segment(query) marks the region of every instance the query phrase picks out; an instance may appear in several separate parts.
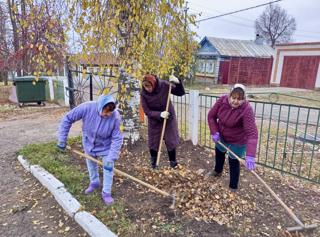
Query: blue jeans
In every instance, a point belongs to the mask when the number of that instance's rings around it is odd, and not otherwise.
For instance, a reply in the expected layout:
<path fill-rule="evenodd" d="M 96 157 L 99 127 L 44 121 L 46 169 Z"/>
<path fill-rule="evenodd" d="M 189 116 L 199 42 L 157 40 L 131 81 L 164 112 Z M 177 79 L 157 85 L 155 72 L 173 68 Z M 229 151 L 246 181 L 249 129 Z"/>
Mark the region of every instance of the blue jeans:
<path fill-rule="evenodd" d="M 112 187 L 113 181 L 113 177 L 114 173 L 113 168 L 114 170 L 114 162 L 111 162 L 107 161 L 107 156 L 103 156 L 102 158 L 103 164 L 103 188 L 102 190 L 103 192 L 111 194 Z M 90 183 L 100 183 L 99 175 L 99 171 L 98 164 L 95 162 L 87 159 L 86 161 L 87 167 L 89 173 Z"/>

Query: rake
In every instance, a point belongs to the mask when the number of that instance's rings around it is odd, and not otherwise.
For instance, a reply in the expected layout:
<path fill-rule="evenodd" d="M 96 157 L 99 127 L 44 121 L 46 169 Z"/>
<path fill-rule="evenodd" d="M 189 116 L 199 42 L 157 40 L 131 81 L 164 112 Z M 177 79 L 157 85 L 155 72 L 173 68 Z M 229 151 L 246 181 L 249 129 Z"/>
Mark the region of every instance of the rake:
<path fill-rule="evenodd" d="M 162 130 L 160 138 L 159 146 L 157 155 L 156 166 L 158 167 L 160 162 L 161 152 L 163 140 L 166 127 L 167 119 L 164 119 L 163 124 Z M 168 112 L 169 108 L 170 101 L 170 97 L 172 88 L 172 84 L 170 83 L 169 82 L 168 98 L 167 96 L 166 106 L 166 110 L 164 111 Z"/>
<path fill-rule="evenodd" d="M 176 208 L 175 207 L 176 195 L 174 192 L 172 195 L 167 192 L 161 190 L 141 180 L 126 173 L 115 168 L 114 167 L 114 171 L 115 173 L 128 178 L 132 180 L 157 192 L 166 197 L 171 197 L 172 199 L 172 203 L 169 208 L 172 209 Z M 92 161 L 103 167 L 103 162 L 99 161 L 101 160 L 96 159 L 89 155 L 81 152 L 77 150 L 73 149 L 69 146 L 66 147 L 66 148 L 82 157 L 83 157 Z"/>
<path fill-rule="evenodd" d="M 278 196 L 265 182 L 255 171 L 252 170 L 250 171 L 263 185 L 272 195 L 281 205 L 287 212 L 290 216 L 298 225 L 299 226 L 289 227 L 288 226 L 287 231 L 292 232 L 308 230 L 313 229 L 318 227 L 318 225 L 316 224 L 307 225 L 302 222 L 293 212 Z M 234 152 L 232 152 L 229 148 L 219 141 L 217 143 L 227 150 L 228 152 L 229 153 L 230 153 L 239 160 L 241 164 L 245 165 L 243 160 L 238 157 Z"/>

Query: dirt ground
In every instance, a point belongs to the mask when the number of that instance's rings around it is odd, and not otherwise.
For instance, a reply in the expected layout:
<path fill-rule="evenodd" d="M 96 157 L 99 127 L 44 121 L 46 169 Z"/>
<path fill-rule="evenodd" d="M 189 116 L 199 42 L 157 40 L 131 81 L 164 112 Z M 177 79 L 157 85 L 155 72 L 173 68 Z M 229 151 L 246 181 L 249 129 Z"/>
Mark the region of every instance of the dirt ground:
<path fill-rule="evenodd" d="M 171 200 L 132 182 L 125 178 L 115 176 L 113 191 L 115 200 L 120 200 L 124 202 L 129 217 L 136 226 L 135 236 L 270 236 L 291 236 L 285 232 L 285 227 L 291 227 L 296 225 L 283 209 L 251 174 L 242 169 L 239 192 L 233 194 L 228 189 L 228 164 L 221 179 L 212 178 L 204 179 L 204 175 L 213 167 L 212 152 L 193 145 L 188 141 L 182 142 L 177 151 L 180 168 L 175 171 L 168 169 L 167 154 L 163 152 L 160 170 L 156 171 L 149 170 L 147 147 L 144 137 L 138 143 L 122 154 L 115 167 L 137 177 L 161 189 L 171 193 L 176 192 L 176 209 L 170 209 Z M 1 181 L 0 212 L 0 230 L 1 236 L 85 236 L 83 230 L 64 213 L 47 190 L 40 185 L 33 176 L 25 172 L 16 159 L 16 151 L 24 145 L 30 143 L 50 141 L 55 139 L 58 121 L 67 110 L 50 104 L 44 107 L 28 107 L 12 109 L 2 109 L 0 116 L 0 137 L 1 141 L 0 162 Z M 304 223 L 320 223 L 320 191 L 319 185 L 314 185 L 289 176 L 283 176 L 278 173 L 259 167 L 257 172 Z M 308 236 L 313 237 L 320 236 L 320 227 L 315 230 L 294 236 Z M 71 136 L 79 134 L 80 124 L 76 124 L 71 131 Z M 161 229 L 172 229 L 163 235 Z"/>
<path fill-rule="evenodd" d="M 31 106 L 20 108 L 12 104 L 0 104 L 0 172 L 1 176 L 0 183 L 0 236 L 12 237 L 15 236 L 35 237 L 46 236 L 87 236 L 80 226 L 68 216 L 57 203 L 53 197 L 31 174 L 27 173 L 17 160 L 17 150 L 26 144 L 31 143 L 50 141 L 55 139 L 58 122 L 62 115 L 67 109 L 48 104 L 47 106 L 41 107 Z M 78 125 L 72 130 L 73 135 L 77 134 Z"/>
<path fill-rule="evenodd" d="M 168 159 L 164 151 L 160 170 L 155 172 L 148 168 L 148 154 L 145 150 L 146 143 L 144 138 L 137 144 L 131 148 L 127 154 L 122 154 L 117 165 L 119 169 L 144 180 L 161 189 L 171 193 L 176 192 L 176 208 L 174 212 L 168 208 L 170 200 L 166 200 L 158 194 L 146 192 L 145 188 L 134 185 L 125 179 L 116 176 L 115 196 L 125 202 L 130 208 L 134 219 L 141 220 L 136 224 L 141 228 L 146 228 L 145 233 L 157 233 L 157 229 L 152 227 L 152 223 L 161 220 L 165 223 L 171 223 L 180 226 L 180 233 L 176 236 L 315 236 L 320 236 L 319 228 L 314 231 L 306 232 L 296 235 L 291 235 L 285 231 L 285 227 L 297 226 L 281 206 L 277 203 L 263 186 L 248 172 L 242 169 L 239 191 L 235 194 L 229 191 L 228 186 L 229 179 L 227 163 L 222 177 L 205 179 L 205 175 L 213 166 L 213 153 L 197 146 L 193 146 L 190 141 L 182 142 L 178 149 L 178 155 L 181 166 L 177 171 L 168 170 Z M 304 223 L 320 223 L 320 209 L 317 204 L 320 200 L 320 187 L 291 177 L 285 177 L 278 173 L 258 167 L 257 172 Z M 140 224 L 144 223 L 147 227 Z"/>

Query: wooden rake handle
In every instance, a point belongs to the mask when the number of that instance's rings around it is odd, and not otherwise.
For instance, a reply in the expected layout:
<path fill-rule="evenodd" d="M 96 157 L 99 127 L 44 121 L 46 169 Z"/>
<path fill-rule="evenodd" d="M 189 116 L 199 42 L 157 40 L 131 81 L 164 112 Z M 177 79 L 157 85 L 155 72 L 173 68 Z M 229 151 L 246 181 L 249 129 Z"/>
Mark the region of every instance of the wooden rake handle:
<path fill-rule="evenodd" d="M 164 119 L 162 130 L 160 138 L 159 146 L 158 150 L 157 157 L 156 165 L 159 166 L 160 159 L 162 146 L 164 135 L 166 127 L 167 119 Z M 166 105 L 166 110 L 168 113 L 169 108 L 170 98 L 171 93 L 172 85 L 173 84 L 169 83 L 169 87 L 167 100 Z"/>
<path fill-rule="evenodd" d="M 305 226 L 293 212 L 278 196 L 268 185 L 255 171 L 252 170 L 250 171 L 263 185 L 272 195 L 281 205 L 287 212 L 292 218 L 299 226 L 303 227 Z M 230 153 L 239 160 L 241 164 L 245 165 L 245 162 L 241 159 L 232 151 L 229 148 L 219 141 L 217 143 L 227 150 Z"/>
<path fill-rule="evenodd" d="M 153 186 L 152 185 L 138 179 L 126 173 L 115 168 L 114 169 L 115 173 L 121 175 L 130 179 L 141 184 L 142 185 L 147 187 L 163 195 L 164 196 L 169 196 L 174 198 L 173 196 L 168 193 L 157 188 Z M 103 162 L 77 150 L 71 149 L 71 147 L 69 146 L 67 146 L 67 150 L 68 149 L 73 152 L 85 158 L 95 162 L 101 166 L 103 167 Z"/>

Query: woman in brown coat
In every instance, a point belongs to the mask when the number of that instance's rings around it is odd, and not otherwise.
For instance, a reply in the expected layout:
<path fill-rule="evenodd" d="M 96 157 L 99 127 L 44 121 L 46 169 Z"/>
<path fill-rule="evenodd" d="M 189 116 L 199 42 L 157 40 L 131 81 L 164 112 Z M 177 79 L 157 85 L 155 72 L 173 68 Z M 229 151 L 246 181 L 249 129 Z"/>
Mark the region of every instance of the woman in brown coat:
<path fill-rule="evenodd" d="M 183 96 L 185 93 L 184 88 L 180 80 L 175 77 L 176 76 L 171 75 L 168 82 L 160 79 L 153 75 L 149 74 L 144 76 L 142 84 L 141 101 L 143 109 L 148 118 L 148 145 L 150 150 L 151 160 L 151 168 L 156 168 L 158 149 L 160 142 L 161 133 L 164 119 L 167 119 L 166 127 L 164 135 L 164 138 L 168 153 L 171 168 L 177 167 L 176 154 L 176 148 L 179 142 L 179 136 L 175 111 L 173 105 L 170 100 L 168 112 L 166 109 L 166 104 L 168 96 L 169 87 L 169 83 L 173 83 L 171 93 L 177 96 Z"/>

